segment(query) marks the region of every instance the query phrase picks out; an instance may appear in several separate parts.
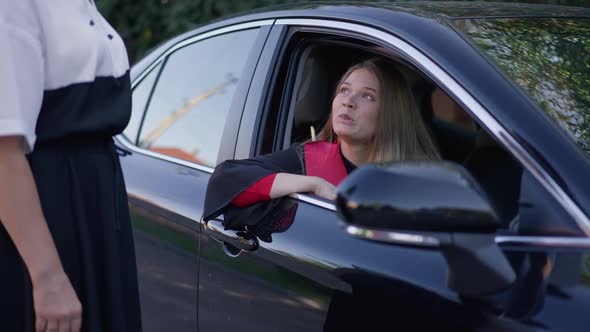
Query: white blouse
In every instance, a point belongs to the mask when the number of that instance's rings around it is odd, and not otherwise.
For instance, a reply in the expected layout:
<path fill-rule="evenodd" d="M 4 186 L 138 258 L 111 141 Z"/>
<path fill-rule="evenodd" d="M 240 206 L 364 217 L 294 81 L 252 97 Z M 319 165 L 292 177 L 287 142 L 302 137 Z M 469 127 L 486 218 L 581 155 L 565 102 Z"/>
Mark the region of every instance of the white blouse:
<path fill-rule="evenodd" d="M 0 136 L 20 136 L 24 138 L 25 152 L 31 152 L 36 140 L 35 127 L 43 99 L 44 92 L 63 88 L 73 84 L 92 82 L 98 77 L 119 77 L 125 74 L 129 68 L 128 58 L 122 39 L 99 13 L 92 0 L 0 0 Z"/>

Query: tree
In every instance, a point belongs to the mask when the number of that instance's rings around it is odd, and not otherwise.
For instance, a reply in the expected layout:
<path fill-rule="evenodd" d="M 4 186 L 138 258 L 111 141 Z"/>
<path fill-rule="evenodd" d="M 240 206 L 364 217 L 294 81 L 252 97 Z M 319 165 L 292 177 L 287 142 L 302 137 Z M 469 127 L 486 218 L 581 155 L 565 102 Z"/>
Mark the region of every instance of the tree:
<path fill-rule="evenodd" d="M 187 0 L 101 0 L 96 2 L 103 14 L 122 36 L 127 46 L 130 59 L 133 63 L 142 56 L 151 48 L 167 39 L 212 20 L 244 11 L 274 5 L 303 2 L 303 0 Z M 518 2 L 537 3 L 590 7 L 590 3 L 585 0 L 521 0 Z M 340 1 L 327 1 L 307 0 L 308 3 L 332 3 Z M 513 0 L 494 0 L 506 2 L 516 2 Z M 375 2 L 393 2 L 385 0 L 378 0 Z"/>

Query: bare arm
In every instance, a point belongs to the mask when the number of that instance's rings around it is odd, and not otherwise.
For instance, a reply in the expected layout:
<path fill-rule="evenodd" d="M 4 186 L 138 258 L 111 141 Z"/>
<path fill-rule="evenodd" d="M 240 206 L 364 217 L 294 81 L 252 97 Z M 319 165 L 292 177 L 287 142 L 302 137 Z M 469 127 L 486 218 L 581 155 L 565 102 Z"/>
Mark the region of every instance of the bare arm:
<path fill-rule="evenodd" d="M 294 193 L 299 193 L 312 192 L 321 197 L 331 200 L 335 200 L 336 196 L 336 188 L 331 184 L 320 177 L 299 175 L 286 173 L 279 173 L 275 178 L 270 192 L 270 196 L 272 199 L 282 197 Z"/>
<path fill-rule="evenodd" d="M 0 220 L 8 232 L 26 264 L 32 279 L 39 279 L 42 275 L 62 270 L 58 255 L 43 216 L 35 184 L 29 166 L 20 146 L 20 139 L 13 137 L 0 138 Z"/>
<path fill-rule="evenodd" d="M 22 150 L 22 143 L 20 137 L 0 137 L 0 220 L 9 234 L 28 269 L 33 286 L 37 330 L 58 325 L 61 329 L 63 325 L 70 325 L 69 331 L 78 331 L 81 318 L 81 306 L 69 281 L 63 270 L 56 248 L 43 215 L 35 183 L 28 163 Z"/>

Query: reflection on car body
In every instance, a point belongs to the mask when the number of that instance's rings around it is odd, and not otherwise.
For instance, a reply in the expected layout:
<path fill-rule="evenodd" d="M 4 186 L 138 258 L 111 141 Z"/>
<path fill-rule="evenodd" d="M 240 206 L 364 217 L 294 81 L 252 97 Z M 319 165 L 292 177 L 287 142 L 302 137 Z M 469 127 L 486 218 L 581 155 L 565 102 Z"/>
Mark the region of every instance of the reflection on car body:
<path fill-rule="evenodd" d="M 590 303 L 590 172 L 590 74 L 589 69 L 590 13 L 587 9 L 552 6 L 471 3 L 451 4 L 423 3 L 288 6 L 281 10 L 251 14 L 213 23 L 168 41 L 133 67 L 133 114 L 126 132 L 116 139 L 118 145 L 132 153 L 121 156 L 134 226 L 144 325 L 146 331 L 217 331 L 221 330 L 274 331 L 376 329 L 480 331 L 586 331 L 590 318 L 585 314 Z M 272 217 L 258 229 L 225 230 L 219 220 L 202 223 L 205 190 L 214 166 L 227 159 L 242 159 L 284 149 L 310 138 L 310 125 L 319 130 L 327 117 L 333 85 L 348 65 L 374 55 L 390 58 L 412 88 L 417 107 L 445 161 L 426 165 L 396 164 L 370 172 L 370 168 L 359 168 L 375 185 L 364 190 L 351 174 L 344 184 L 357 187 L 355 196 L 342 191 L 338 205 L 307 194 L 296 194 L 285 200 L 288 217 L 278 224 Z M 476 214 L 469 204 L 481 201 Z M 434 187 L 444 184 L 449 187 L 439 192 Z M 403 193 L 395 189 L 406 181 Z M 346 212 L 355 206 L 368 208 Z"/>

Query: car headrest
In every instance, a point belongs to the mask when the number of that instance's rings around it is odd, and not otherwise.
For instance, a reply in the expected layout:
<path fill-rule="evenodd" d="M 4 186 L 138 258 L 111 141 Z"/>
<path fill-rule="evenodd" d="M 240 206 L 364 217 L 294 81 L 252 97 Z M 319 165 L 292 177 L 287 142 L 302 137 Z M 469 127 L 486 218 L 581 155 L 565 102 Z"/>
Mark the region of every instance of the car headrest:
<path fill-rule="evenodd" d="M 321 122 L 330 109 L 329 104 L 332 94 L 330 81 L 328 72 L 323 67 L 316 58 L 309 56 L 302 67 L 301 78 L 295 104 L 294 123 L 296 127 L 310 123 L 317 123 Z"/>

